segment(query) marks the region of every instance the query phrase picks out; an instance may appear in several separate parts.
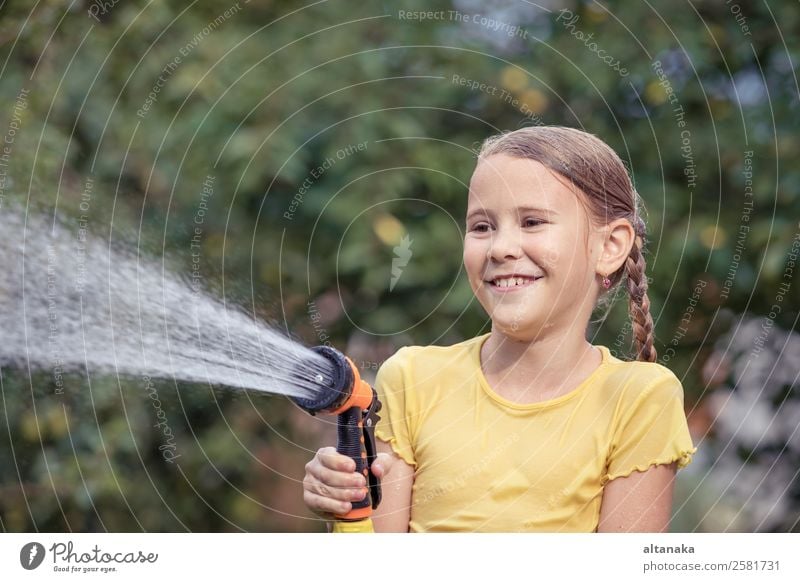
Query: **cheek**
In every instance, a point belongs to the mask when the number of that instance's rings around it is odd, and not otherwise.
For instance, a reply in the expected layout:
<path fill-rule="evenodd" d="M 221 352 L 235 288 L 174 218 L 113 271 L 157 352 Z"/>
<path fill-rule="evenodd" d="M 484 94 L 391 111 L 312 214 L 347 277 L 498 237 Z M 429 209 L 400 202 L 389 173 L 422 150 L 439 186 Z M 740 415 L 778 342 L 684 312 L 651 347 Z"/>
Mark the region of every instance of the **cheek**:
<path fill-rule="evenodd" d="M 560 264 L 567 264 L 570 262 L 563 263 L 565 252 L 556 245 L 548 246 L 544 249 L 542 260 L 546 268 L 554 271 L 554 267 Z"/>
<path fill-rule="evenodd" d="M 543 268 L 550 271 L 554 274 L 565 271 L 569 271 L 577 268 L 585 251 L 581 246 L 579 241 L 566 237 L 551 235 L 537 239 L 535 250 L 530 251 Z"/>
<path fill-rule="evenodd" d="M 569 265 L 571 254 L 569 247 L 565 249 L 553 236 L 537 236 L 531 238 L 523 248 L 525 254 L 539 266 L 549 273 L 554 274 L 561 269 Z"/>
<path fill-rule="evenodd" d="M 475 241 L 465 240 L 463 255 L 463 261 L 466 272 L 471 282 L 475 279 L 480 278 L 482 270 L 484 266 L 484 260 L 486 252 L 480 243 Z"/>

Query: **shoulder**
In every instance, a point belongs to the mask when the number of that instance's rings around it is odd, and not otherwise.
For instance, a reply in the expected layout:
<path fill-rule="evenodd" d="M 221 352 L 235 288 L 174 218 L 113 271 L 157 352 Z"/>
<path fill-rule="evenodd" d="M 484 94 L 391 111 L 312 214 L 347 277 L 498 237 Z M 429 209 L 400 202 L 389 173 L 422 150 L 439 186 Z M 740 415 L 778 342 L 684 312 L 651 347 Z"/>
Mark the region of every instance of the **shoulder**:
<path fill-rule="evenodd" d="M 485 336 L 478 336 L 450 345 L 443 346 L 435 345 L 424 346 L 420 345 L 413 345 L 401 347 L 383 363 L 381 367 L 398 368 L 416 368 L 439 369 L 456 365 L 462 365 L 471 359 L 478 342 Z"/>
<path fill-rule="evenodd" d="M 620 359 L 615 356 L 604 346 L 599 346 L 608 353 L 608 361 L 609 377 L 619 382 L 628 383 L 632 383 L 640 385 L 653 383 L 658 381 L 665 382 L 670 381 L 680 383 L 679 379 L 670 369 L 663 365 L 656 362 L 632 361 L 627 361 Z"/>
<path fill-rule="evenodd" d="M 428 346 L 412 345 L 399 348 L 393 355 L 386 359 L 377 371 L 374 386 L 381 400 L 396 409 L 401 405 L 407 410 L 428 410 L 431 405 L 443 398 L 444 391 L 461 386 L 467 381 L 471 369 L 470 364 L 475 352 L 474 341 L 480 338 L 475 338 L 447 346 Z"/>
<path fill-rule="evenodd" d="M 630 403 L 646 397 L 659 397 L 666 399 L 678 397 L 682 400 L 683 396 L 683 389 L 680 379 L 669 368 L 656 362 L 626 361 L 615 357 L 609 353 L 605 386 L 608 392 L 607 397 L 615 396 L 622 402 Z"/>
<path fill-rule="evenodd" d="M 423 387 L 452 385 L 464 383 L 474 371 L 480 341 L 483 335 L 450 345 L 443 346 L 435 345 L 413 345 L 401 347 L 381 365 L 377 373 L 376 382 L 390 382 L 401 385 L 423 389 Z"/>

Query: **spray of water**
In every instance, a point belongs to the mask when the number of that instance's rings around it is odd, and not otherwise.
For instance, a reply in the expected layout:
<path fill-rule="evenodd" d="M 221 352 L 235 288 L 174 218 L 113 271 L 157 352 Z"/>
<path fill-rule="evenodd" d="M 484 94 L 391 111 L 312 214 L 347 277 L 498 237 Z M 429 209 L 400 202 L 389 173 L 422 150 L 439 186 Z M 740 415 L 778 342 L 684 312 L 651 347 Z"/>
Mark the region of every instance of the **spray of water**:
<path fill-rule="evenodd" d="M 320 377 L 328 378 L 330 372 L 327 360 L 237 308 L 224 303 L 163 269 L 162 265 L 118 244 L 112 245 L 63 220 L 6 206 L 0 213 L 0 365 L 52 371 L 56 378 L 67 372 L 102 373 L 158 377 L 312 398 L 319 394 Z"/>

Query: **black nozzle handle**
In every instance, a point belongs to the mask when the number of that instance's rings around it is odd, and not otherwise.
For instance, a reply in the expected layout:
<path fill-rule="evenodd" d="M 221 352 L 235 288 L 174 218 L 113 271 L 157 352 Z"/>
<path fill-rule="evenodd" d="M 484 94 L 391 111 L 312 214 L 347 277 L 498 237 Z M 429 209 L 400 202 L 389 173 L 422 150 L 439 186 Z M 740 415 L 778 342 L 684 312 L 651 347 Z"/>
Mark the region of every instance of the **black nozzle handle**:
<path fill-rule="evenodd" d="M 369 483 L 369 466 L 363 436 L 363 411 L 358 407 L 353 407 L 338 414 L 338 431 L 337 452 L 351 458 L 355 463 L 356 471 L 364 476 L 367 483 Z M 352 510 L 364 508 L 373 504 L 369 487 L 367 494 L 363 500 L 352 502 Z"/>

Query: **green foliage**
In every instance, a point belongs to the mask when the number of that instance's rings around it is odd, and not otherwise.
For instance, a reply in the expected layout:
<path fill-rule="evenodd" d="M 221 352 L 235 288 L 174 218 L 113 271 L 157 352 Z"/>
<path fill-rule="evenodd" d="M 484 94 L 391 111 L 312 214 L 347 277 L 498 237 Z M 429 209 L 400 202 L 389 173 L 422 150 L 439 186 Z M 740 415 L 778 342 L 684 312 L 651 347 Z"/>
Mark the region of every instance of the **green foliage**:
<path fill-rule="evenodd" d="M 620 76 L 557 19 L 527 3 L 504 11 L 476 2 L 325 2 L 303 8 L 290 1 L 248 3 L 212 0 L 192 4 L 125 0 L 95 21 L 86 11 L 56 0 L 31 3 L 11 0 L 0 6 L 2 134 L 21 87 L 30 91 L 14 145 L 5 197 L 32 201 L 77 217 L 87 178 L 94 182 L 89 219 L 95 233 L 140 240 L 148 251 L 165 254 L 176 271 L 189 273 L 189 247 L 206 177 L 213 176 L 215 189 L 202 225 L 203 268 L 209 286 L 256 312 L 313 345 L 324 331 L 339 348 L 373 333 L 357 358 L 380 360 L 405 343 L 453 342 L 488 330 L 486 316 L 474 300 L 460 263 L 467 187 L 478 143 L 492 132 L 532 124 L 533 118 L 503 98 L 453 82 L 453 74 L 503 89 L 547 123 L 579 126 L 607 140 L 626 160 L 648 209 L 648 271 L 659 355 L 670 346 L 699 278 L 708 283 L 668 365 L 684 380 L 689 403 L 702 396 L 700 348 L 725 331 L 733 313 L 767 314 L 783 276 L 787 252 L 796 233 L 799 172 L 784 162 L 797 156 L 795 44 L 787 50 L 776 31 L 797 29 L 798 12 L 789 5 L 740 1 L 751 35 L 745 35 L 726 4 L 702 1 L 677 8 L 673 3 L 566 3 L 581 30 L 627 67 L 629 76 Z M 164 462 L 150 404 L 136 379 L 72 378 L 64 398 L 55 397 L 48 377 L 3 369 L 4 445 L 0 447 L 0 516 L 5 530 L 322 530 L 301 505 L 303 462 L 330 432 L 325 423 L 298 416 L 282 399 L 211 391 L 206 386 L 157 385 L 179 445 L 182 463 Z M 456 10 L 471 16 L 470 9 L 527 30 L 526 38 L 456 20 L 418 21 L 398 18 L 398 10 Z M 651 65 L 661 59 L 685 115 L 698 180 L 688 188 L 680 127 Z M 744 206 L 744 156 L 752 149 L 754 206 L 744 249 L 735 249 Z M 628 317 L 619 304 L 592 341 L 613 346 Z M 408 234 L 413 255 L 393 289 L 389 287 L 394 249 Z M 795 283 L 775 324 L 792 328 L 800 295 Z M 736 253 L 741 254 L 729 297 L 719 298 Z M 320 301 L 323 327 L 314 326 L 307 313 L 309 300 Z M 232 15 L 212 25 L 228 9 Z"/>

